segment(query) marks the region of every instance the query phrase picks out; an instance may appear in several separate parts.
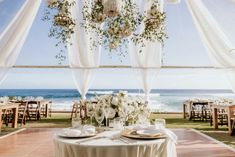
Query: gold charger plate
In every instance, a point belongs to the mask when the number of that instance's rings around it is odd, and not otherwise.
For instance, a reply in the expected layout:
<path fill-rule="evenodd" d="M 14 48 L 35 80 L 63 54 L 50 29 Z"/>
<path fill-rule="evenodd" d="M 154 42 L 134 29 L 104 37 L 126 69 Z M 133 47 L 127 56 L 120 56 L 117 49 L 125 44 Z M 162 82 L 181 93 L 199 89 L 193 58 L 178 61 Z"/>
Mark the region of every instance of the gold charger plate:
<path fill-rule="evenodd" d="M 162 133 L 156 134 L 152 136 L 146 135 L 141 135 L 137 134 L 137 131 L 133 129 L 128 129 L 123 131 L 122 131 L 121 135 L 125 137 L 135 139 L 150 140 L 159 139 L 166 138 L 166 136 Z"/>

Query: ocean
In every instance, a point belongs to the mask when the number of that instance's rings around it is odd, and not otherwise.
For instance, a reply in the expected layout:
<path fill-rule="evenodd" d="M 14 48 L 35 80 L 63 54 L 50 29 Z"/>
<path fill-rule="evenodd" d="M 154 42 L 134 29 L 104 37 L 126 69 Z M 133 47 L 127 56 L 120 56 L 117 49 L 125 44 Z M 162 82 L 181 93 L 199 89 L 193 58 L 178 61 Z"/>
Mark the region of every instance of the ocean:
<path fill-rule="evenodd" d="M 151 106 L 155 111 L 164 112 L 182 112 L 182 101 L 193 98 L 208 98 L 212 99 L 217 98 L 230 98 L 235 99 L 235 95 L 233 94 L 231 90 L 190 90 L 178 89 L 180 90 L 172 89 L 163 89 L 159 90 L 155 89 L 151 91 L 150 98 Z M 80 100 L 80 95 L 76 89 L 0 89 L 0 96 L 19 96 L 24 97 L 29 96 L 36 97 L 41 96 L 47 99 L 52 100 L 53 104 L 52 105 L 52 111 L 71 111 L 72 107 L 74 101 Z M 87 94 L 87 100 L 97 95 L 116 93 L 120 90 L 128 91 L 129 95 L 143 95 L 142 91 L 135 89 L 91 89 Z"/>

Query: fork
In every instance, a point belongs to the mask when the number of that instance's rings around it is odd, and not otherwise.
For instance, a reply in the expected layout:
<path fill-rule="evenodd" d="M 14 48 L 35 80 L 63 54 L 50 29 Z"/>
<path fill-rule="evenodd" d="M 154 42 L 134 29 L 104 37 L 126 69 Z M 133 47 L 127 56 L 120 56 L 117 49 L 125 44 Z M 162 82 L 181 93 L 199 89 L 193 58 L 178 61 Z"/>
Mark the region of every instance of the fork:
<path fill-rule="evenodd" d="M 107 138 L 103 136 L 97 136 L 99 137 L 87 138 L 89 139 L 80 140 L 75 143 L 80 144 L 82 144 L 80 143 L 87 142 L 93 140 L 104 138 Z"/>

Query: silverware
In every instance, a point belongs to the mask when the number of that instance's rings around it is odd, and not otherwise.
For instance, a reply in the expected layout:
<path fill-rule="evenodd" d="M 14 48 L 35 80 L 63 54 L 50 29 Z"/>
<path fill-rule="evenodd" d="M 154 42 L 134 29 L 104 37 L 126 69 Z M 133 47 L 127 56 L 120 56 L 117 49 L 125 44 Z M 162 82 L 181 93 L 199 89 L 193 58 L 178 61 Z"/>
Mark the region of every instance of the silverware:
<path fill-rule="evenodd" d="M 101 139 L 102 138 L 106 138 L 103 136 L 97 136 L 99 137 L 87 138 L 89 139 L 80 140 L 75 143 L 80 144 L 82 144 L 80 143 L 87 142 L 93 140 Z"/>
<path fill-rule="evenodd" d="M 114 140 L 118 140 L 127 144 L 134 143 L 138 142 L 137 141 L 126 138 L 120 135 L 121 136 L 117 136 L 110 138 L 110 139 L 114 141 Z"/>

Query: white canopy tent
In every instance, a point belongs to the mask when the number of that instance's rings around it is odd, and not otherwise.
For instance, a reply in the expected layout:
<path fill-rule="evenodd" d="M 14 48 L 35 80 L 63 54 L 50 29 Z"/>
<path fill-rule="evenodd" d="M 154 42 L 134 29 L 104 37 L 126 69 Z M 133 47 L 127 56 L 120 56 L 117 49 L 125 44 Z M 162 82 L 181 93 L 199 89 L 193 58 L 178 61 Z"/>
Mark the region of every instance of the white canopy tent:
<path fill-rule="evenodd" d="M 205 47 L 207 48 L 213 63 L 213 67 L 225 69 L 229 68 L 230 69 L 234 67 L 234 51 L 234 37 L 230 34 L 235 32 L 233 29 L 228 29 L 228 23 L 235 25 L 232 21 L 234 14 L 228 16 L 232 19 L 226 19 L 227 27 L 221 27 L 217 22 L 217 21 L 221 22 L 218 17 L 214 19 L 214 15 L 209 12 L 205 6 L 206 0 L 203 1 L 199 0 L 187 0 L 188 7 L 191 13 Z M 69 59 L 69 66 L 72 70 L 74 74 L 74 78 L 76 86 L 83 98 L 84 98 L 90 86 L 94 70 L 98 68 L 120 68 L 121 66 L 114 67 L 112 66 L 102 66 L 100 63 L 100 57 L 102 49 L 98 48 L 95 52 L 87 53 L 88 46 L 90 45 L 86 42 L 92 34 L 87 34 L 81 33 L 83 30 L 77 25 L 76 32 L 72 39 L 73 45 L 68 47 Z M 147 96 L 152 87 L 151 83 L 154 79 L 160 68 L 169 68 L 169 67 L 162 65 L 162 51 L 161 47 L 158 43 L 154 44 L 150 43 L 146 48 L 146 53 L 141 54 L 135 53 L 138 48 L 129 45 L 129 51 L 131 63 L 127 68 L 139 69 L 138 72 L 142 82 L 142 87 Z M 39 0 L 34 1 L 26 0 L 23 6 L 16 16 L 19 16 L 28 21 L 22 22 L 26 25 L 13 25 L 18 29 L 24 28 L 24 30 L 15 32 L 19 35 L 19 39 L 25 39 L 28 31 L 31 26 L 40 4 Z M 13 42 L 7 43 L 12 49 L 9 51 L 5 51 L 4 43 L 6 37 L 9 37 L 1 33 L 0 44 L 4 46 L 0 46 L 0 55 L 9 54 L 15 57 L 1 57 L 0 64 L 2 68 L 0 75 L 2 79 L 5 74 L 6 70 L 13 66 L 23 44 L 25 40 L 20 40 L 20 42 Z M 83 1 L 78 2 L 73 11 L 73 16 L 80 17 L 81 4 Z M 20 16 L 24 10 L 31 17 Z M 235 9 L 235 2 L 227 0 L 227 3 L 232 4 Z M 9 24 L 6 30 L 12 30 L 12 24 Z M 14 18 L 11 23 L 14 23 L 21 18 Z M 167 0 L 168 2 L 175 3 L 180 1 Z M 219 65 L 214 63 L 223 62 L 224 63 Z M 177 65 L 170 68 L 179 68 Z M 151 58 L 154 62 L 149 62 Z M 29 9 L 25 6 L 30 6 L 30 9 Z M 177 5 L 181 5 L 181 3 L 177 3 Z M 235 83 L 231 82 L 233 86 Z M 84 43 L 78 41 L 84 41 Z M 32 68 L 34 66 L 28 66 Z M 231 74 L 233 77 L 233 72 Z M 13 48 L 17 47 L 17 49 Z"/>

